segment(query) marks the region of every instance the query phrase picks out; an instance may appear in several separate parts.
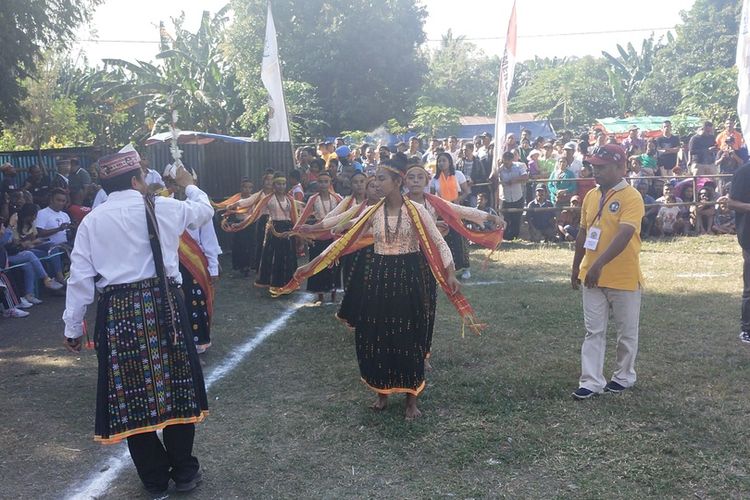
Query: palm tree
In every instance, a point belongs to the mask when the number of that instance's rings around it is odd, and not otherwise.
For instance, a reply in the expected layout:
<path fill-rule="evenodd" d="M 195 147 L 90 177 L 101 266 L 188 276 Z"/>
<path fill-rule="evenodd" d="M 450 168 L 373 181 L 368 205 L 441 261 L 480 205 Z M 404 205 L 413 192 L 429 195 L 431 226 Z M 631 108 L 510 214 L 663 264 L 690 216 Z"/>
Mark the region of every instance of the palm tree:
<path fill-rule="evenodd" d="M 640 55 L 635 49 L 632 43 L 627 43 L 627 50 L 618 44 L 617 49 L 620 57 L 614 56 L 605 51 L 601 52 L 610 65 L 607 71 L 610 86 L 613 96 L 617 102 L 622 116 L 633 111 L 633 99 L 643 83 L 653 70 L 654 56 L 662 46 L 659 40 L 655 44 L 653 32 L 650 37 L 643 40 Z"/>

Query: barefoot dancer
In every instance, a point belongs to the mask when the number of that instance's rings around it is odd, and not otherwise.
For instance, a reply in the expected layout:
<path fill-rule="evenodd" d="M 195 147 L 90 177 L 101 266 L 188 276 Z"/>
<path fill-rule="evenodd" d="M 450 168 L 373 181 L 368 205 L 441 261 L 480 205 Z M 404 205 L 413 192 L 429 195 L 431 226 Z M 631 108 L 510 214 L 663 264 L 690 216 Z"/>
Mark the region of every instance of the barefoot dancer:
<path fill-rule="evenodd" d="M 366 277 L 359 311 L 354 316 L 354 323 L 357 355 L 362 379 L 379 396 L 372 408 L 379 410 L 385 409 L 389 394 L 403 393 L 407 395 L 406 418 L 411 419 L 421 416 L 417 406 L 417 397 L 425 388 L 424 369 L 431 304 L 430 287 L 431 271 L 464 318 L 474 330 L 482 328 L 474 320 L 473 311 L 459 291 L 460 286 L 455 277 L 450 251 L 432 219 L 423 207 L 403 198 L 401 192 L 406 167 L 387 161 L 378 168 L 375 180 L 378 193 L 385 198 L 366 211 L 348 232 L 327 249 L 318 259 L 298 269 L 292 281 L 283 288 L 270 290 L 275 295 L 289 293 L 300 286 L 301 280 L 322 270 L 342 254 L 354 248 L 358 240 L 370 229 L 374 238 L 375 252 L 371 264 L 366 270 Z"/>

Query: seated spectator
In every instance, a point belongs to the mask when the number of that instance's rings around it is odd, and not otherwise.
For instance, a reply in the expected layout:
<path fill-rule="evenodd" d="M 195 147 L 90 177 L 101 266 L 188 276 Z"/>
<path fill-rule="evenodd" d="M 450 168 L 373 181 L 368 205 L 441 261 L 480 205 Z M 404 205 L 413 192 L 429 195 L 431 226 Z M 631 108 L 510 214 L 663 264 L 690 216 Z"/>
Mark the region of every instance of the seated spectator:
<path fill-rule="evenodd" d="M 81 191 L 71 192 L 70 197 L 70 204 L 67 209 L 67 213 L 69 214 L 73 224 L 77 227 L 86 215 L 91 212 L 92 208 L 84 204 L 84 199 L 92 189 L 95 184 L 89 184 L 85 189 L 85 191 Z"/>
<path fill-rule="evenodd" d="M 713 225 L 711 231 L 715 234 L 736 234 L 735 219 L 735 212 L 729 208 L 727 203 L 719 203 L 716 207 L 716 213 Z"/>
<path fill-rule="evenodd" d="M 698 235 L 707 234 L 713 226 L 716 210 L 711 198 L 711 194 L 709 190 L 704 187 L 699 190 L 698 203 L 695 205 L 690 207 L 691 218 L 691 222 L 695 232 Z"/>
<path fill-rule="evenodd" d="M 579 195 L 575 195 L 570 198 L 570 208 L 563 209 L 557 218 L 557 237 L 559 241 L 567 241 L 571 242 L 575 240 L 578 234 L 580 226 L 580 210 L 581 198 Z"/>
<path fill-rule="evenodd" d="M 30 251 L 40 259 L 48 256 L 52 245 L 48 242 L 38 238 L 38 231 L 36 225 L 36 220 L 39 209 L 35 204 L 25 204 L 18 212 L 17 219 L 14 224 L 12 219 L 11 226 L 13 230 L 13 244 L 22 250 L 26 250 Z M 62 267 L 62 261 L 59 255 L 55 255 L 48 258 L 50 274 L 55 276 L 55 280 L 60 284 L 64 284 L 64 277 Z"/>
<path fill-rule="evenodd" d="M 575 174 L 569 168 L 568 160 L 564 157 L 560 157 L 557 161 L 555 169 L 550 175 L 548 184 L 547 184 L 550 202 L 555 206 L 561 206 L 561 203 L 566 205 L 572 195 L 577 194 L 577 189 L 576 182 L 569 179 L 575 179 Z"/>
<path fill-rule="evenodd" d="M 2 173 L 2 181 L 0 181 L 0 195 L 18 190 L 21 188 L 21 187 L 17 179 L 17 172 L 15 168 L 12 164 L 6 162 L 0 166 L 0 173 Z"/>
<path fill-rule="evenodd" d="M 9 266 L 7 255 L 4 244 L 0 243 L 0 307 L 2 308 L 4 317 L 20 318 L 27 317 L 29 313 L 19 308 L 20 302 L 17 295 L 14 290 L 12 282 L 2 270 Z M 5 234 L 5 226 L 4 222 L 0 221 L 0 234 Z"/>
<path fill-rule="evenodd" d="M 496 216 L 498 215 L 496 211 L 491 207 L 489 200 L 489 195 L 484 192 L 480 192 L 477 196 L 477 203 L 476 208 L 483 211 Z M 474 230 L 483 231 L 491 231 L 495 229 L 494 224 L 490 221 L 486 221 L 482 226 L 478 227 L 472 223 L 470 225 Z"/>
<path fill-rule="evenodd" d="M 36 280 L 43 280 L 45 286 L 52 290 L 59 290 L 63 288 L 63 285 L 50 278 L 47 274 L 38 257 L 31 251 L 25 250 L 20 246 L 13 243 L 13 227 L 16 221 L 10 220 L 10 227 L 6 228 L 0 236 L 0 244 L 4 246 L 8 256 L 8 261 L 11 266 L 20 265 L 24 278 L 24 296 L 19 298 L 19 308 L 29 308 L 36 304 L 43 302 L 34 295 Z"/>
<path fill-rule="evenodd" d="M 37 213 L 37 225 L 38 237 L 42 239 L 47 238 L 52 246 L 63 245 L 68 243 L 68 230 L 73 227 L 70 217 L 64 210 L 68 200 L 67 195 L 62 189 L 53 189 L 50 194 L 49 206 Z"/>
<path fill-rule="evenodd" d="M 538 183 L 535 189 L 535 197 L 527 206 L 526 218 L 528 223 L 531 242 L 540 242 L 543 238 L 545 242 L 554 241 L 557 230 L 554 210 L 537 210 L 542 209 L 553 208 L 554 206 L 547 198 L 547 191 L 544 184 Z"/>
<path fill-rule="evenodd" d="M 50 185 L 51 189 L 59 188 L 68 191 L 69 189 L 71 166 L 70 160 L 65 159 L 63 160 L 59 160 L 55 163 L 56 173 L 52 177 Z"/>
<path fill-rule="evenodd" d="M 684 233 L 686 225 L 684 219 L 680 216 L 682 209 L 673 203 L 682 203 L 682 200 L 674 196 L 673 189 L 670 184 L 665 184 L 663 188 L 663 196 L 655 201 L 664 205 L 658 210 L 654 226 L 654 234 L 658 236 L 672 236 Z"/>

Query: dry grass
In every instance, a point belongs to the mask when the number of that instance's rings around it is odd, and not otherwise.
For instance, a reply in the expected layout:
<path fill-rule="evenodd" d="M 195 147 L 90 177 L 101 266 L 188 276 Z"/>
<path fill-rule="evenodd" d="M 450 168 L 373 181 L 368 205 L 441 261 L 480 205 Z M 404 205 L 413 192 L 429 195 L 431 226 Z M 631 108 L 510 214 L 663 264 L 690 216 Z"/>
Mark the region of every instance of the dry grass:
<path fill-rule="evenodd" d="M 460 323 L 449 303 L 441 298 L 433 348 L 435 369 L 420 403 L 425 417 L 412 423 L 403 422 L 403 399 L 394 397 L 389 411 L 376 415 L 367 408 L 373 396 L 359 382 L 352 335 L 333 318 L 334 307 L 300 308 L 284 329 L 266 341 L 238 369 L 211 389 L 211 417 L 198 431 L 196 450 L 208 479 L 195 498 L 429 498 L 530 497 L 541 498 L 744 497 L 750 492 L 747 415 L 750 349 L 736 340 L 739 306 L 741 255 L 732 236 L 645 243 L 642 257 L 647 283 L 643 304 L 637 386 L 624 394 L 575 403 L 568 394 L 576 387 L 583 330 L 580 297 L 568 284 L 571 253 L 567 247 L 514 244 L 506 246 L 485 271 L 479 267 L 481 252 L 474 252 L 473 282 L 501 282 L 466 286 L 465 291 L 482 319 L 493 326 L 480 337 L 460 337 Z M 57 345 L 46 336 L 0 338 L 0 378 L 4 392 L 5 430 L 0 433 L 0 470 L 8 494 L 18 497 L 55 497 L 54 482 L 67 486 L 81 473 L 89 475 L 106 451 L 90 442 L 95 362 L 89 353 L 72 366 L 52 361 L 33 363 L 39 353 L 30 345 Z M 274 301 L 253 290 L 246 281 L 224 279 L 219 297 L 215 346 L 206 359 L 209 368 L 292 301 Z M 110 498 L 126 498 L 141 495 L 134 471 L 130 467 L 112 488 Z M 28 482 L 29 472 L 44 481 Z M 610 348 L 606 369 L 613 368 Z"/>

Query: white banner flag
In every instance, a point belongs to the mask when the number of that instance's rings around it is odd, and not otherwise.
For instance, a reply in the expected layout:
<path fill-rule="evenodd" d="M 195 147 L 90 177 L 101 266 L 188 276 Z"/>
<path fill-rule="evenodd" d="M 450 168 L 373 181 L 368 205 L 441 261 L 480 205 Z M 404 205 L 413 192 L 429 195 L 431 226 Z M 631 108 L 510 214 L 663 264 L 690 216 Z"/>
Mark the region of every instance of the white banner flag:
<path fill-rule="evenodd" d="M 494 161 L 499 160 L 504 150 L 506 127 L 506 115 L 508 111 L 508 98 L 513 81 L 516 58 L 517 25 L 516 20 L 516 5 L 515 0 L 514 1 L 508 26 L 504 54 L 502 58 L 498 85 L 498 89 L 494 136 L 495 146 Z"/>
<path fill-rule="evenodd" d="M 290 142 L 288 119 L 282 85 L 281 68 L 279 59 L 276 32 L 271 10 L 270 2 L 268 6 L 265 40 L 261 72 L 261 79 L 269 94 L 269 126 L 268 141 L 273 142 Z"/>
<path fill-rule="evenodd" d="M 738 69 L 738 81 L 739 95 L 737 107 L 738 117 L 741 126 L 741 130 L 747 143 L 750 133 L 750 0 L 744 0 L 743 5 L 738 36 L 738 41 L 736 57 L 736 65 Z"/>

